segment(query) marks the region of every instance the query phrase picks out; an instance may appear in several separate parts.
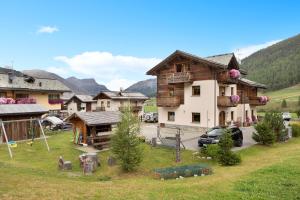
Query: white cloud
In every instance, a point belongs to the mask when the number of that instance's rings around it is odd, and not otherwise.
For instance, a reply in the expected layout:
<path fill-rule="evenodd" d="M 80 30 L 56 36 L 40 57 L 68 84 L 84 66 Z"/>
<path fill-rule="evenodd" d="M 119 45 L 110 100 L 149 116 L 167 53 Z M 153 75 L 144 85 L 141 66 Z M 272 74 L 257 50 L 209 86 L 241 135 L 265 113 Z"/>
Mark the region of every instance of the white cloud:
<path fill-rule="evenodd" d="M 37 30 L 38 35 L 39 34 L 44 33 L 49 33 L 49 34 L 59 31 L 59 29 L 57 27 L 53 26 L 43 26 L 41 27 Z"/>
<path fill-rule="evenodd" d="M 84 52 L 80 54 L 69 57 L 65 56 L 58 56 L 53 59 L 67 64 L 67 68 L 66 71 L 75 73 L 82 77 L 92 77 L 96 79 L 99 83 L 104 83 L 109 89 L 114 90 L 119 90 L 121 86 L 125 89 L 129 86 L 135 82 L 145 78 L 145 74 L 147 70 L 154 66 L 161 61 L 161 59 L 155 58 L 142 58 L 131 56 L 118 55 L 114 55 L 109 52 L 103 52 L 96 51 L 92 52 Z"/>
<path fill-rule="evenodd" d="M 277 43 L 281 41 L 282 40 L 272 40 L 274 41 L 270 41 L 262 44 L 252 45 L 240 48 L 234 50 L 234 52 L 237 58 L 241 60 L 249 56 L 257 51 L 265 48 Z"/>
<path fill-rule="evenodd" d="M 132 84 L 136 83 L 136 81 L 125 79 L 114 79 L 105 84 L 106 86 L 109 90 L 118 91 L 122 88 L 123 89 L 125 89 L 132 85 Z"/>

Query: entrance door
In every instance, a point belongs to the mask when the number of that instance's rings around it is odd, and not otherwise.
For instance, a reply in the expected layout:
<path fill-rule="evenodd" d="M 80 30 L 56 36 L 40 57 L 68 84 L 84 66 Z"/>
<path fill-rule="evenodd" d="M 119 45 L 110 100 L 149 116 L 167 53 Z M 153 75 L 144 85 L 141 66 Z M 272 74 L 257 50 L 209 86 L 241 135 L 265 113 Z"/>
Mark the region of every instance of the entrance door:
<path fill-rule="evenodd" d="M 86 111 L 89 112 L 91 111 L 91 103 L 87 103 L 86 106 Z"/>
<path fill-rule="evenodd" d="M 225 111 L 221 111 L 219 114 L 219 126 L 225 126 Z"/>

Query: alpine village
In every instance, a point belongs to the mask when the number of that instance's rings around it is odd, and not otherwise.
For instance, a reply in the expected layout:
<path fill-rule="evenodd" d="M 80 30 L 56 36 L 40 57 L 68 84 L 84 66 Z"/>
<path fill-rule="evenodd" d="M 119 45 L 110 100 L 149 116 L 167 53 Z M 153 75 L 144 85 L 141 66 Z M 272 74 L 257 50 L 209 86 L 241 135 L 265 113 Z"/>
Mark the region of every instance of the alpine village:
<path fill-rule="evenodd" d="M 152 15 L 157 14 L 173 26 L 171 20 L 178 20 L 176 27 L 196 28 L 197 36 L 188 31 L 186 36 L 170 32 L 160 26 L 160 31 L 166 31 L 173 39 L 160 36 L 158 32 L 150 31 L 158 39 L 165 38 L 165 42 L 151 44 L 144 39 L 145 45 L 134 46 L 142 37 L 137 35 L 128 47 L 128 52 L 138 49 L 137 55 L 149 55 L 137 57 L 114 54 L 100 50 L 119 48 L 116 52 L 126 51 L 112 40 L 109 45 L 103 39 L 102 43 L 89 46 L 100 51 L 89 51 L 73 56 L 58 56 L 53 59 L 63 67 L 28 67 L 48 64 L 43 61 L 46 49 L 36 56 L 23 52 L 26 58 L 15 55 L 10 49 L 0 57 L 0 199 L 231 199 L 300 199 L 300 35 L 294 34 L 284 37 L 287 33 L 272 37 L 272 31 L 262 32 L 263 38 L 282 39 L 259 45 L 226 51 L 238 43 L 243 44 L 241 38 L 249 42 L 255 35 L 246 34 L 239 38 L 216 33 L 219 41 L 206 33 L 200 34 L 194 24 L 197 20 L 183 11 L 181 18 L 168 19 L 162 12 L 170 13 L 169 8 L 164 11 L 162 1 L 155 9 L 151 3 L 152 14 L 143 7 L 146 2 L 140 2 L 135 5 L 145 12 L 139 18 L 133 10 L 123 17 L 127 20 L 149 23 L 141 18 L 153 16 L 159 25 L 165 24 Z M 73 5 L 60 2 L 55 4 L 75 9 L 71 16 L 86 15 L 92 17 L 107 19 L 113 23 L 114 19 L 108 17 L 98 3 L 78 1 Z M 62 21 L 59 26 L 42 26 L 28 37 L 37 37 L 48 46 L 52 56 L 54 35 L 63 34 Z M 37 13 L 38 7 L 44 9 L 41 3 L 28 1 L 32 15 L 52 18 L 55 14 Z M 68 39 L 83 37 L 88 29 L 101 30 L 87 23 Z M 125 12 L 116 7 L 111 11 L 112 2 L 106 2 L 103 6 L 117 16 Z M 274 14 L 279 2 L 256 2 L 256 6 L 263 4 L 275 6 L 269 12 Z M 71 44 L 58 38 L 61 54 L 69 49 L 63 46 Z M 170 6 L 178 13 L 184 6 L 175 0 Z M 44 1 L 52 13 L 54 2 Z M 83 41 L 79 40 L 73 45 L 77 52 Z M 59 9 L 57 16 L 61 19 L 68 16 Z M 109 26 L 97 33 L 103 35 L 113 27 Z M 92 34 L 82 40 L 92 42 Z M 185 38 L 187 42 L 183 46 L 179 38 Z M 13 6 L 7 2 L 2 6 L 8 8 Z M 226 4 L 216 7 L 231 9 Z M 5 58 L 18 58 L 10 63 Z M 38 44 L 32 42 L 32 49 L 37 48 Z M 296 13 L 300 5 L 294 2 Z M 1 48 L 8 48 L 4 40 Z M 23 20 L 18 13 L 15 19 Z M 193 2 L 199 6 L 205 2 Z M 88 3 L 90 11 L 84 11 Z M 192 13 L 197 7 L 189 7 Z M 26 4 L 19 2 L 17 7 Z M 216 51 L 218 55 L 209 55 Z M 207 2 L 207 9 L 212 6 Z M 194 14 L 200 17 L 204 14 Z M 114 32 L 109 32 L 113 38 Z"/>

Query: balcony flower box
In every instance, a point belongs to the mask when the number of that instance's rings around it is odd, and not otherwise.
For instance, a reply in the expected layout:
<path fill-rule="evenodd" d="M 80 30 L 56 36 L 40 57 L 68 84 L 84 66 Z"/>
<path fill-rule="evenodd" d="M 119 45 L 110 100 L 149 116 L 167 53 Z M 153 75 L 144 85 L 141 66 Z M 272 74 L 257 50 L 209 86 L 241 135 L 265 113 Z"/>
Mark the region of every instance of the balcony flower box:
<path fill-rule="evenodd" d="M 232 95 L 230 98 L 231 102 L 235 104 L 236 104 L 240 101 L 240 97 L 237 95 Z"/>
<path fill-rule="evenodd" d="M 235 79 L 239 78 L 240 76 L 240 71 L 235 69 L 231 69 L 229 72 L 230 78 Z"/>
<path fill-rule="evenodd" d="M 10 98 L 0 98 L 0 104 L 15 104 L 16 103 L 14 99 Z"/>
<path fill-rule="evenodd" d="M 18 98 L 20 99 L 16 99 L 16 104 L 36 104 L 36 99 L 32 98 Z"/>
<path fill-rule="evenodd" d="M 270 99 L 266 96 L 260 96 L 259 98 L 259 102 L 263 103 L 267 103 L 269 100 Z"/>
<path fill-rule="evenodd" d="M 59 99 L 49 99 L 48 102 L 50 104 L 63 104 L 63 100 Z"/>

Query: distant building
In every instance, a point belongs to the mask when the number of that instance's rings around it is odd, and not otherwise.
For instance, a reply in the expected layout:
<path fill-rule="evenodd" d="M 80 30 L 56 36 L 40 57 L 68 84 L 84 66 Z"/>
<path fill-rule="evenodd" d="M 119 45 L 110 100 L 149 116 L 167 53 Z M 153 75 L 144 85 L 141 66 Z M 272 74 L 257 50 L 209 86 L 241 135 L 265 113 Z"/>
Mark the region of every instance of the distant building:
<path fill-rule="evenodd" d="M 70 92 L 70 89 L 56 79 L 40 78 L 32 77 L 15 70 L 3 68 L 0 67 L 0 97 L 12 98 L 16 100 L 29 99 L 34 99 L 36 103 L 41 105 L 49 110 L 49 112 L 55 113 L 60 111 L 62 104 L 61 95 L 65 92 Z"/>
<path fill-rule="evenodd" d="M 233 123 L 237 123 L 246 125 L 257 120 L 257 115 L 256 106 L 266 105 L 267 97 L 258 97 L 258 89 L 265 89 L 266 86 L 241 77 L 247 73 L 239 68 L 239 64 L 233 53 L 219 55 L 203 58 L 178 50 L 147 72 L 147 74 L 157 76 L 157 102 L 159 118 L 159 123 L 163 126 L 171 125 L 192 127 L 198 129 L 217 126 L 225 126 Z"/>
<path fill-rule="evenodd" d="M 70 115 L 76 112 L 88 112 L 95 111 L 96 109 L 97 100 L 93 100 L 93 97 L 89 95 L 75 95 L 69 99 L 65 104 L 67 108 L 68 114 Z"/>
<path fill-rule="evenodd" d="M 141 115 L 142 114 L 144 102 L 149 98 L 140 93 L 136 92 L 125 92 L 121 91 L 119 92 L 113 91 L 115 92 L 112 91 L 108 92 L 102 92 L 100 93 L 95 97 L 92 99 L 97 100 L 96 109 L 98 111 L 122 111 L 124 108 L 129 106 L 133 112 L 137 114 L 137 115 Z"/>

